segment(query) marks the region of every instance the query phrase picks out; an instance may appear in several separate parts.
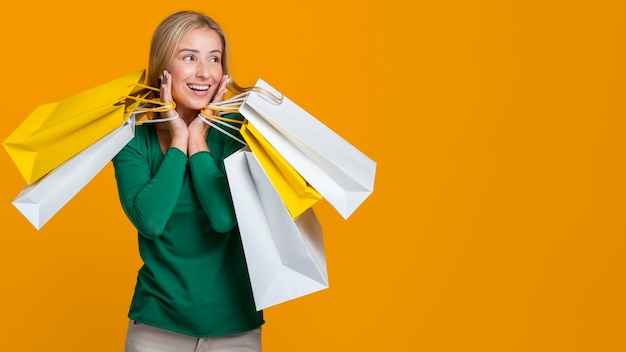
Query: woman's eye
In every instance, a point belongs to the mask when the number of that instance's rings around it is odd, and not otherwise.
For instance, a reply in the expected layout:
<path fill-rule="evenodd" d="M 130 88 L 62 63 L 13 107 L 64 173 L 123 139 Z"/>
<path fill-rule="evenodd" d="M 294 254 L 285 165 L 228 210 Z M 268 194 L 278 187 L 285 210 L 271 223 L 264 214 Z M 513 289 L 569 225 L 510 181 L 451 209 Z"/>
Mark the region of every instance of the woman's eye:
<path fill-rule="evenodd" d="M 183 61 L 192 61 L 193 59 L 193 57 L 191 56 L 184 56 L 183 59 Z"/>
<path fill-rule="evenodd" d="M 211 57 L 209 60 L 209 62 L 213 63 L 217 63 L 219 62 L 219 58 L 217 57 Z"/>

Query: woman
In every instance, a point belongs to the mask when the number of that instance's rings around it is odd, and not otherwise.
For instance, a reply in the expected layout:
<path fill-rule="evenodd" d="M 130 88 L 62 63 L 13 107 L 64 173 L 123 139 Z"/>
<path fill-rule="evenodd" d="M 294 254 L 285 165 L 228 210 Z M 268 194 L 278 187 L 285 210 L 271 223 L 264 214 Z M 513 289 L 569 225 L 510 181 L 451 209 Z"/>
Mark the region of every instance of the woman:
<path fill-rule="evenodd" d="M 170 117 L 167 122 L 137 126 L 135 137 L 113 160 L 122 208 L 138 231 L 139 251 L 144 264 L 139 271 L 129 314 L 130 321 L 126 341 L 126 352 L 163 351 L 194 351 L 211 346 L 211 351 L 260 351 L 263 316 L 255 307 L 244 256 L 223 164 L 223 159 L 243 146 L 196 118 L 200 110 L 210 103 L 222 100 L 228 86 L 235 92 L 243 90 L 228 79 L 228 45 L 223 32 L 214 21 L 200 13 L 184 11 L 169 15 L 155 30 L 151 45 L 147 84 L 160 87 L 161 101 L 175 101 L 175 110 L 162 113 L 162 117 Z"/>

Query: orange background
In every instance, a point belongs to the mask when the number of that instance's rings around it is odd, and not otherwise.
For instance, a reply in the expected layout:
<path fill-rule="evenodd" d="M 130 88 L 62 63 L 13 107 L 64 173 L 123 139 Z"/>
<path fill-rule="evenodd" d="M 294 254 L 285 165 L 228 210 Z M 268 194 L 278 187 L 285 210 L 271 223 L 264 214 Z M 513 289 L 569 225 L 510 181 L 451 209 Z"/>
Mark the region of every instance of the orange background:
<path fill-rule="evenodd" d="M 151 33 L 161 18 L 176 10 L 191 9 L 205 11 L 223 25 L 231 41 L 233 76 L 240 84 L 251 84 L 262 77 L 379 163 L 374 194 L 346 221 L 324 202 L 315 208 L 324 228 L 331 288 L 266 310 L 263 345 L 269 351 L 625 351 L 626 286 L 623 276 L 626 260 L 624 123 L 626 5 L 620 1 L 327 1 L 300 3 L 284 0 L 221 2 L 180 0 L 166 3 L 112 0 L 108 1 L 13 2 L 0 16 L 3 118 L 0 133 L 3 141 L 38 104 L 53 102 L 144 67 Z M 0 251 L 0 340 L 5 351 L 121 351 L 127 323 L 126 315 L 139 263 L 135 235 L 118 202 L 110 164 L 39 232 L 10 204 L 25 183 L 7 154 L 1 151 L 2 179 L 0 210 L 3 220 Z"/>

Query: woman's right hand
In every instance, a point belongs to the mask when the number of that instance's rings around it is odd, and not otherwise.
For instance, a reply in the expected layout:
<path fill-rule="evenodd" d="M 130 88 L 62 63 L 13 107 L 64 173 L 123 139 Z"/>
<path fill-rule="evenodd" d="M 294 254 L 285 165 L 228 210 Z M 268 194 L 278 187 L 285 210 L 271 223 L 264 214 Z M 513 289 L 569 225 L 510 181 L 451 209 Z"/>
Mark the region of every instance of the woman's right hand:
<path fill-rule="evenodd" d="M 168 121 L 163 125 L 166 125 L 170 136 L 170 147 L 175 147 L 181 149 L 186 155 L 189 134 L 187 126 L 184 120 L 179 117 Z M 168 103 L 172 103 L 171 86 L 171 74 L 166 70 L 164 70 L 161 76 L 160 98 L 162 102 Z M 161 117 L 168 118 L 178 116 L 177 110 L 170 110 L 161 113 Z"/>

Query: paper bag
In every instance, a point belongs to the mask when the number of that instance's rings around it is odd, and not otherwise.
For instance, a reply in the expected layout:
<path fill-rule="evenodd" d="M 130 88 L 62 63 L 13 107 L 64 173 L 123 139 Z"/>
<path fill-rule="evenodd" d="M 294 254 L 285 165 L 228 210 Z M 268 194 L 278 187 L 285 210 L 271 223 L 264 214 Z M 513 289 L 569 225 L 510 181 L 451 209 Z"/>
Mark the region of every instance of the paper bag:
<path fill-rule="evenodd" d="M 125 96 L 136 94 L 144 96 L 148 93 L 139 94 L 146 90 L 135 85 L 143 83 L 145 70 L 141 70 L 82 92 L 56 103 L 45 104 L 38 107 L 20 124 L 16 130 L 3 141 L 4 146 L 20 172 L 28 184 L 35 182 L 52 170 L 117 128 L 123 125 L 139 102 L 135 100 L 124 100 Z"/>
<path fill-rule="evenodd" d="M 322 196 L 305 181 L 302 177 L 263 137 L 247 120 L 242 125 L 240 132 L 279 194 L 293 219 L 297 219 L 303 212 L 310 208 L 322 199 Z"/>
<path fill-rule="evenodd" d="M 239 111 L 298 173 L 336 209 L 346 220 L 373 191 L 376 168 L 376 163 L 336 133 L 286 97 L 279 104 L 257 91 L 251 91 L 241 105 Z M 255 86 L 278 96 L 282 95 L 260 78 Z"/>
<path fill-rule="evenodd" d="M 328 278 L 321 226 L 312 208 L 308 209 L 294 222 L 276 190 L 253 154 L 247 148 L 238 151 L 226 158 L 224 162 L 240 231 L 251 282 L 256 308 L 260 310 L 328 288 Z"/>
<path fill-rule="evenodd" d="M 101 139 L 70 159 L 36 182 L 25 187 L 14 200 L 13 204 L 31 223 L 38 230 L 66 204 L 92 179 L 103 169 L 106 164 L 134 137 L 135 120 L 133 115 L 128 121 Z"/>

